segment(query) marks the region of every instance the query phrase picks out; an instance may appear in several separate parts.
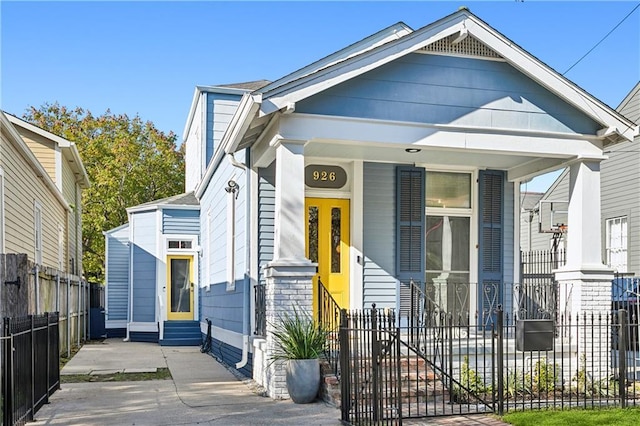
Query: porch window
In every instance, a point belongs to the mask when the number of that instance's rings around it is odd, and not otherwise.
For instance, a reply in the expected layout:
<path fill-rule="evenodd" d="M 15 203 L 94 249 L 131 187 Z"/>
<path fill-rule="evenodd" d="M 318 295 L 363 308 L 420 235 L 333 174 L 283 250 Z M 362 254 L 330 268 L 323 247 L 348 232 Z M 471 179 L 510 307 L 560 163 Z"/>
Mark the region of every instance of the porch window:
<path fill-rule="evenodd" d="M 435 307 L 442 312 L 461 314 L 469 312 L 470 251 L 471 211 L 471 173 L 426 172 L 426 227 L 425 236 L 426 258 L 426 291 Z"/>
<path fill-rule="evenodd" d="M 617 272 L 627 272 L 627 217 L 623 216 L 606 220 L 606 247 L 607 265 Z"/>
<path fill-rule="evenodd" d="M 426 204 L 427 208 L 471 208 L 471 175 L 467 173 L 431 172 L 427 172 L 426 187 Z"/>

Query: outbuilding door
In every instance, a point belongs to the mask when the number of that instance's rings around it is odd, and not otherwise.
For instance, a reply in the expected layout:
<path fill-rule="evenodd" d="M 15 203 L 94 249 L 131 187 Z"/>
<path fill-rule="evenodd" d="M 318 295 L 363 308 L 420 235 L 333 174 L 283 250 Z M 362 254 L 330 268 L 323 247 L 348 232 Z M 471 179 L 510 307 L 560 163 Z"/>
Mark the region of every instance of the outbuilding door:
<path fill-rule="evenodd" d="M 318 280 L 320 280 L 341 308 L 349 308 L 349 286 L 350 208 L 348 199 L 306 198 L 306 217 L 308 226 L 306 230 L 306 256 L 313 262 L 318 264 L 318 272 L 313 280 L 313 302 L 314 312 L 317 312 L 318 304 Z"/>
<path fill-rule="evenodd" d="M 193 320 L 194 293 L 193 274 L 193 255 L 171 255 L 167 257 L 167 280 L 168 284 L 167 293 L 167 320 Z"/>

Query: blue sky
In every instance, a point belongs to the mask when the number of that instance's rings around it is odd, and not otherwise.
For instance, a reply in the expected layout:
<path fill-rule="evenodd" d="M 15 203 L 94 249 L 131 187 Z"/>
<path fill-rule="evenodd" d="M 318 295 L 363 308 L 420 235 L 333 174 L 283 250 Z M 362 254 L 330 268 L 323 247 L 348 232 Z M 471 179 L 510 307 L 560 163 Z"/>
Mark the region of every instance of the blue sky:
<path fill-rule="evenodd" d="M 139 114 L 142 119 L 153 121 L 160 130 L 177 132 L 180 142 L 195 86 L 222 84 L 262 79 L 273 80 L 399 21 L 417 29 L 453 12 L 463 5 L 506 36 L 559 72 L 564 73 L 636 7 L 638 2 L 620 1 L 556 2 L 527 0 L 520 2 L 511 0 L 488 2 L 467 1 L 359 2 L 119 2 L 18 2 L 3 0 L 0 4 L 1 70 L 0 103 L 3 110 L 21 116 L 28 107 L 57 102 L 68 107 L 80 106 L 98 115 L 109 109 L 114 113 Z M 610 106 L 615 108 L 640 78 L 640 9 L 636 9 L 614 32 L 565 76 Z M 543 190 L 549 182 L 528 184 L 528 190 Z"/>

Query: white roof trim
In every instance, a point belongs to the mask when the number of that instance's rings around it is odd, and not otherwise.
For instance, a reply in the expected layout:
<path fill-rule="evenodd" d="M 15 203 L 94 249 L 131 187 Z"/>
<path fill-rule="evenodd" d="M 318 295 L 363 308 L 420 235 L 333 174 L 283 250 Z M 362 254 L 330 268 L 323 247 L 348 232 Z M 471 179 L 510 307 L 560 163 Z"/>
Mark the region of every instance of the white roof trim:
<path fill-rule="evenodd" d="M 634 124 L 592 96 L 528 53 L 474 16 L 470 14 L 466 24 L 471 34 L 503 57 L 513 66 L 545 88 L 562 98 L 605 127 L 616 127 L 619 135 L 628 140 L 633 140 Z"/>
<path fill-rule="evenodd" d="M 402 22 L 398 22 L 340 50 L 287 75 L 259 90 L 265 93 L 308 75 L 312 74 L 320 70 L 328 67 L 381 45 L 401 38 L 414 31 L 411 28 Z"/>
<path fill-rule="evenodd" d="M 214 93 L 225 94 L 242 95 L 245 93 L 250 92 L 250 90 L 238 88 L 229 87 L 209 86 L 197 85 L 195 89 L 191 105 L 185 125 L 182 137 L 184 142 L 187 139 L 194 116 L 198 101 L 200 99 L 200 95 L 204 93 Z"/>
<path fill-rule="evenodd" d="M 640 90 L 640 80 L 631 90 L 620 103 L 616 109 L 616 111 L 620 111 L 626 107 L 626 106 Z"/>
<path fill-rule="evenodd" d="M 28 162 L 38 177 L 40 177 L 45 184 L 53 194 L 67 212 L 72 210 L 64 198 L 62 194 L 49 175 L 29 148 L 8 118 L 9 115 L 1 111 L 0 112 L 0 123 L 2 128 L 6 128 L 12 141 L 20 153 Z"/>
<path fill-rule="evenodd" d="M 146 211 L 161 210 L 167 209 L 168 210 L 200 210 L 200 205 L 175 204 L 152 203 L 139 206 L 133 206 L 126 209 L 127 213 L 137 213 Z"/>
<path fill-rule="evenodd" d="M 129 223 L 128 222 L 121 225 L 106 231 L 102 231 L 102 234 L 106 236 L 107 235 L 111 234 L 129 227 Z"/>
<path fill-rule="evenodd" d="M 297 102 L 383 65 L 417 50 L 440 39 L 460 32 L 463 27 L 464 15 L 455 14 L 404 36 L 396 41 L 387 43 L 353 57 L 292 82 L 286 84 L 272 91 L 272 93 L 266 92 L 265 97 L 261 111 L 261 115 L 266 115 L 282 108 L 288 104 Z"/>
<path fill-rule="evenodd" d="M 345 60 L 337 64 L 283 85 L 270 93 L 266 92 L 260 115 L 267 115 L 284 107 L 288 104 L 297 102 L 401 57 L 444 37 L 461 32 L 465 27 L 470 34 L 505 58 L 507 62 L 606 128 L 612 127 L 621 138 L 632 140 L 637 127 L 630 121 L 578 87 L 512 42 L 471 13 L 466 10 L 462 10 L 424 27 L 399 39 Z"/>
<path fill-rule="evenodd" d="M 259 93 L 253 94 L 249 93 L 245 93 L 241 99 L 235 114 L 233 116 L 208 166 L 202 179 L 198 184 L 194 192 L 196 198 L 200 199 L 207 187 L 209 182 L 222 159 L 228 153 L 233 153 L 239 144 L 243 136 L 257 112 L 262 101 L 262 95 Z"/>
<path fill-rule="evenodd" d="M 10 122 L 15 125 L 25 129 L 54 142 L 63 150 L 63 153 L 70 155 L 74 162 L 71 166 L 75 173 L 82 175 L 78 178 L 76 178 L 76 182 L 80 184 L 82 188 L 86 188 L 90 186 L 90 181 L 87 173 L 75 143 L 36 126 L 28 122 L 7 113 L 5 115 Z"/>

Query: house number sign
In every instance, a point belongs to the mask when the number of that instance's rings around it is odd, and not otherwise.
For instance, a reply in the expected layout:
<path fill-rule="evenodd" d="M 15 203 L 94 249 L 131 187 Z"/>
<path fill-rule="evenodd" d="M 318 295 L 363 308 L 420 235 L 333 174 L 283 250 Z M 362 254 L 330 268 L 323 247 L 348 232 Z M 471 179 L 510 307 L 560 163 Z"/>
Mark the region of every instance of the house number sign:
<path fill-rule="evenodd" d="M 330 165 L 308 165 L 305 169 L 305 184 L 310 187 L 317 188 L 325 188 L 338 189 L 343 187 L 346 183 L 347 179 L 347 175 L 345 171 L 342 167 Z"/>

